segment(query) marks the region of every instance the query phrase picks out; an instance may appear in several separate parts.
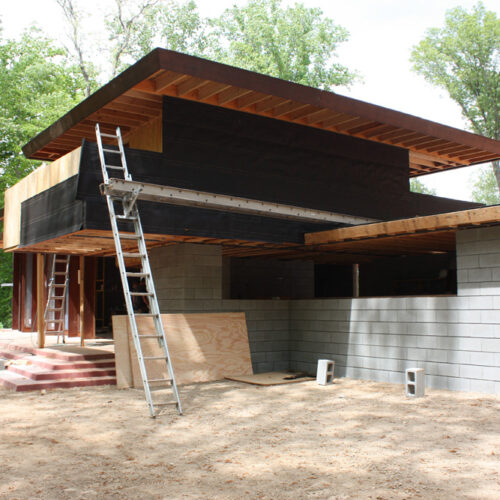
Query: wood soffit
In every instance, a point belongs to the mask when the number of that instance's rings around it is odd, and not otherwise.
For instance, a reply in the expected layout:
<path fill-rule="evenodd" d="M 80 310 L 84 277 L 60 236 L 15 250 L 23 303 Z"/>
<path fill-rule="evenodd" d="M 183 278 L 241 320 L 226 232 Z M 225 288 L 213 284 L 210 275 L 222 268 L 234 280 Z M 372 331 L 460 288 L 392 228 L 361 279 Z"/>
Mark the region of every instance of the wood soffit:
<path fill-rule="evenodd" d="M 320 90 L 199 58 L 161 49 L 155 49 L 78 105 L 24 146 L 23 151 L 26 157 L 50 161 L 57 159 L 80 145 L 83 138 L 95 142 L 94 125 L 99 121 L 102 132 L 113 132 L 116 126 L 120 126 L 125 137 L 134 129 L 161 115 L 163 95 L 187 99 L 352 136 L 403 148 L 409 151 L 410 177 L 500 159 L 500 142 L 413 116 L 330 92 Z"/>

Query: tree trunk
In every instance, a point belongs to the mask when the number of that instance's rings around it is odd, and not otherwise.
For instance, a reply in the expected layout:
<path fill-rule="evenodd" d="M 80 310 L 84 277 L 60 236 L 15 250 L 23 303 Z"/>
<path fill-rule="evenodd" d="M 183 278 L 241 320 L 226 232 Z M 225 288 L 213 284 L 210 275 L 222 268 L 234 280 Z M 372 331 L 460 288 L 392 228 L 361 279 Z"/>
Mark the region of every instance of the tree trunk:
<path fill-rule="evenodd" d="M 497 183 L 498 188 L 500 193 L 500 161 L 498 160 L 495 161 L 491 162 L 493 170 Z"/>

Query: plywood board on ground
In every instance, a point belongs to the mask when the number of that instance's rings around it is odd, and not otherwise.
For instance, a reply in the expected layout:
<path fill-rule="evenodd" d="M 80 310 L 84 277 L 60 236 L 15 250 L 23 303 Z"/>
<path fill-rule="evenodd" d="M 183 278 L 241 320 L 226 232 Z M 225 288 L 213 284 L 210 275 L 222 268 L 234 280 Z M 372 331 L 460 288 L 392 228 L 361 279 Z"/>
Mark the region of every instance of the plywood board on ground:
<path fill-rule="evenodd" d="M 182 384 L 219 380 L 235 374 L 252 375 L 252 369 L 245 313 L 201 313 L 199 314 L 164 314 L 162 318 L 177 383 Z M 124 327 L 126 327 L 129 347 L 133 387 L 142 387 L 142 383 L 137 358 L 129 330 L 128 321 L 123 322 L 114 319 L 113 326 L 115 340 L 124 335 Z M 148 361 L 148 378 L 155 379 L 168 377 L 164 360 Z M 155 339 L 142 339 L 143 356 L 159 356 L 163 352 Z M 116 346 L 117 379 L 123 374 L 123 382 L 127 383 L 127 372 L 120 365 L 127 362 L 126 353 Z M 152 318 L 144 318 L 138 317 L 138 330 L 142 335 L 155 334 Z"/>
<path fill-rule="evenodd" d="M 298 374 L 286 372 L 268 372 L 249 375 L 229 376 L 224 377 L 229 380 L 241 382 L 255 385 L 266 386 L 288 384 L 314 380 L 314 377 L 302 376 L 296 378 Z"/>
<path fill-rule="evenodd" d="M 128 316 L 113 316 L 112 319 L 114 343 L 115 347 L 115 354 L 116 376 L 117 388 L 128 388 L 133 386 L 133 383 L 128 335 Z"/>

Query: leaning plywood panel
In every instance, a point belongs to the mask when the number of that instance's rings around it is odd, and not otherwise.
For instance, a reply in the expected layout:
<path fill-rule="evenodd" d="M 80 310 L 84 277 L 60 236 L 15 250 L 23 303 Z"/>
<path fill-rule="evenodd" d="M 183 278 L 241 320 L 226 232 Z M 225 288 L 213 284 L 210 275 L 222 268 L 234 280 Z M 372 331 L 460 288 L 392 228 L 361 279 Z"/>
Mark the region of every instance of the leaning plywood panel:
<path fill-rule="evenodd" d="M 162 318 L 177 383 L 181 384 L 219 380 L 231 375 L 253 374 L 245 317 L 245 313 L 208 313 L 206 314 L 164 314 Z M 134 387 L 143 387 L 134 346 L 129 333 L 129 343 L 131 356 L 133 383 Z M 150 361 L 148 365 L 150 369 L 148 374 L 150 378 L 163 378 L 167 377 L 164 361 Z M 143 339 L 143 356 L 160 356 L 162 352 L 155 339 Z M 154 334 L 155 330 L 151 318 L 138 318 L 138 329 L 141 334 Z"/>
<path fill-rule="evenodd" d="M 5 194 L 4 223 L 4 237 L 3 242 L 4 250 L 12 250 L 20 244 L 21 208 L 22 202 L 54 186 L 75 175 L 79 172 L 81 148 L 78 148 L 50 164 L 44 164 L 10 188 L 6 190 Z"/>
<path fill-rule="evenodd" d="M 118 388 L 128 388 L 133 386 L 133 381 L 131 367 L 131 361 L 129 345 L 129 338 L 128 327 L 129 321 L 127 316 L 113 316 L 112 319 L 114 344 L 115 348 L 116 379 Z"/>

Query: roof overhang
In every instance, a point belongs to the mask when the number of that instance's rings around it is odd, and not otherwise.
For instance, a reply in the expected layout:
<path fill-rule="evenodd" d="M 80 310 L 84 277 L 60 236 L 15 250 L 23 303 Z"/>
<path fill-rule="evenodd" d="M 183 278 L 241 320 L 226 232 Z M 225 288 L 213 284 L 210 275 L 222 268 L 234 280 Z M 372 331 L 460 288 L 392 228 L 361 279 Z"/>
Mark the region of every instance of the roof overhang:
<path fill-rule="evenodd" d="M 192 100 L 343 134 L 408 149 L 410 161 L 410 177 L 500 159 L 500 142 L 413 116 L 330 92 L 320 90 L 184 54 L 158 48 L 151 52 L 82 102 L 24 146 L 23 153 L 31 159 L 55 160 L 79 146 L 83 138 L 95 141 L 94 126 L 98 122 L 104 132 L 110 132 L 120 125 L 124 136 L 161 115 L 163 95 Z"/>

